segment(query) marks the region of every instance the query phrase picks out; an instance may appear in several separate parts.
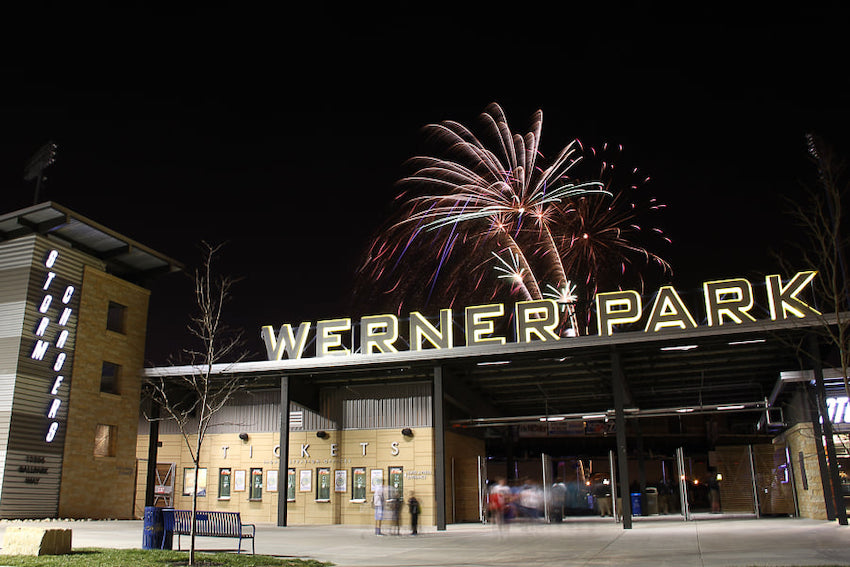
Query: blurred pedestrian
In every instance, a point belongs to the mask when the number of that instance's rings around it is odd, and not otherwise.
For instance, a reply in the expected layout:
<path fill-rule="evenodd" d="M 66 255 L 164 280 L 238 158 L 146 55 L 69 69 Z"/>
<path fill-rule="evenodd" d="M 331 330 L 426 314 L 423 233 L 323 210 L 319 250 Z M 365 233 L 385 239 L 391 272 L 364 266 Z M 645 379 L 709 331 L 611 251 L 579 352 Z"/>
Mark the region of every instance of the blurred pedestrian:
<path fill-rule="evenodd" d="M 373 494 L 372 507 L 374 508 L 375 528 L 375 535 L 382 535 L 381 526 L 383 520 L 385 504 L 384 493 L 384 489 L 382 485 L 377 485 Z"/>
<path fill-rule="evenodd" d="M 411 519 L 411 535 L 417 535 L 418 531 L 418 518 L 421 510 L 420 505 L 412 491 L 410 497 L 408 501 L 408 509 Z"/>

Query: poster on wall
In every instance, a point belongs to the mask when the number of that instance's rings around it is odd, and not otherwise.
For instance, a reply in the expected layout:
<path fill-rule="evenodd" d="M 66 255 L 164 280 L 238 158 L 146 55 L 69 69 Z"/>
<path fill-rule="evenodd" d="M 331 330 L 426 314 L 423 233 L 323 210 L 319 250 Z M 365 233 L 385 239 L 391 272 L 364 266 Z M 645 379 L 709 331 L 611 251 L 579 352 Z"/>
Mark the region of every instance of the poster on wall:
<path fill-rule="evenodd" d="M 335 470 L 334 475 L 334 491 L 341 493 L 347 492 L 347 470 Z"/>
<path fill-rule="evenodd" d="M 312 469 L 305 469 L 300 471 L 299 486 L 299 490 L 302 492 L 312 492 Z"/>
<path fill-rule="evenodd" d="M 267 491 L 274 492 L 278 491 L 278 470 L 267 470 L 267 478 L 266 485 Z"/>
<path fill-rule="evenodd" d="M 372 492 L 374 492 L 383 485 L 383 469 L 371 469 L 370 474 L 370 487 Z"/>
<path fill-rule="evenodd" d="M 246 470 L 235 470 L 233 476 L 233 491 L 238 492 L 245 491 L 246 483 Z"/>

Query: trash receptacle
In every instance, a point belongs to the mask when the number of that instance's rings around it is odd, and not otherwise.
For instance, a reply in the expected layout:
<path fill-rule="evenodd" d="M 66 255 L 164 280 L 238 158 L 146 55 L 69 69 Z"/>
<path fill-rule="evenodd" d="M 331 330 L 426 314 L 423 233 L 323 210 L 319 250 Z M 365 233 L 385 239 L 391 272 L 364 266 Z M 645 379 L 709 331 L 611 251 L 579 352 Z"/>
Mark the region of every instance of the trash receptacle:
<path fill-rule="evenodd" d="M 646 506 L 647 508 L 646 515 L 654 515 L 658 514 L 658 492 L 657 488 L 653 487 L 646 487 Z"/>
<path fill-rule="evenodd" d="M 148 506 L 144 508 L 143 527 L 143 536 L 142 549 L 161 549 L 163 541 L 163 522 L 162 509 L 154 506 Z"/>
<path fill-rule="evenodd" d="M 161 548 L 170 550 L 172 549 L 174 525 L 174 508 L 162 508 L 163 522 L 163 535 Z"/>
<path fill-rule="evenodd" d="M 641 501 L 641 493 L 631 493 L 631 498 L 632 516 L 642 516 Z"/>

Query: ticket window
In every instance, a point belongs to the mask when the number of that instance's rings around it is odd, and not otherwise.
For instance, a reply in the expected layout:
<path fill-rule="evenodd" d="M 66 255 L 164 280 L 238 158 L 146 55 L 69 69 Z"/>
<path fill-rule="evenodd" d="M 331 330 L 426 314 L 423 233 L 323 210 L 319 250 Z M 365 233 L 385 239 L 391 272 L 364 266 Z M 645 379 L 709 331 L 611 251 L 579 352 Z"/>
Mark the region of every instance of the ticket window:
<path fill-rule="evenodd" d="M 326 502 L 330 500 L 331 479 L 330 468 L 318 468 L 317 471 L 316 500 L 320 502 Z"/>
<path fill-rule="evenodd" d="M 357 502 L 366 502 L 367 478 L 366 467 L 352 467 L 352 491 L 351 500 Z"/>
<path fill-rule="evenodd" d="M 250 472 L 250 489 L 249 500 L 262 500 L 263 478 L 263 468 L 252 468 Z"/>
<path fill-rule="evenodd" d="M 231 468 L 223 468 L 219 470 L 219 499 L 230 499 L 231 495 Z"/>
<path fill-rule="evenodd" d="M 393 466 L 388 468 L 388 484 L 391 489 L 391 496 L 397 498 L 404 499 L 403 486 L 403 467 L 399 466 Z"/>

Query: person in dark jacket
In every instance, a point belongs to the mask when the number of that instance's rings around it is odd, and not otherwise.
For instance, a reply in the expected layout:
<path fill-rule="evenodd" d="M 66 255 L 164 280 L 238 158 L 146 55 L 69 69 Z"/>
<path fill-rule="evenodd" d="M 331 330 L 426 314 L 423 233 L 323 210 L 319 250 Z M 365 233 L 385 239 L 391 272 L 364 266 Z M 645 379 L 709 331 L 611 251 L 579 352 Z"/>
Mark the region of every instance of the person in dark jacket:
<path fill-rule="evenodd" d="M 415 496 L 412 492 L 408 501 L 408 509 L 411 519 L 411 531 L 412 535 L 417 535 L 418 531 L 418 518 L 420 511 L 420 506 L 418 501 Z"/>

